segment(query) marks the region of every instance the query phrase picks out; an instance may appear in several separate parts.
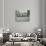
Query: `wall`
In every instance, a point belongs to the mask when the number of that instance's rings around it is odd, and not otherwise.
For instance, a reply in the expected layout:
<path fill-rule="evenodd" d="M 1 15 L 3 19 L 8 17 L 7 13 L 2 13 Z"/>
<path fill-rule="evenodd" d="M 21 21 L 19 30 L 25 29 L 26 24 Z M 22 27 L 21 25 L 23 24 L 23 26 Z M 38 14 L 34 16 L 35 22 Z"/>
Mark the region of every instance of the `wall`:
<path fill-rule="evenodd" d="M 43 21 L 42 24 L 43 22 L 42 26 L 43 24 L 43 37 L 46 37 L 46 0 L 43 0 L 43 4 L 42 8 L 43 6 L 42 14 L 43 18 L 42 16 L 43 20 L 42 18 Z"/>
<path fill-rule="evenodd" d="M 42 0 L 4 0 L 4 11 L 5 9 L 4 14 L 4 24 L 6 28 L 10 28 L 12 30 L 10 31 L 19 32 L 33 32 L 35 28 L 43 26 L 42 25 Z M 21 9 L 30 9 L 30 14 L 31 12 L 30 17 L 30 21 L 28 22 L 16 22 L 15 19 L 15 10 L 20 8 Z"/>
<path fill-rule="evenodd" d="M 3 0 L 0 0 L 0 28 L 4 27 L 3 26 Z M 2 32 L 0 29 L 0 34 Z"/>

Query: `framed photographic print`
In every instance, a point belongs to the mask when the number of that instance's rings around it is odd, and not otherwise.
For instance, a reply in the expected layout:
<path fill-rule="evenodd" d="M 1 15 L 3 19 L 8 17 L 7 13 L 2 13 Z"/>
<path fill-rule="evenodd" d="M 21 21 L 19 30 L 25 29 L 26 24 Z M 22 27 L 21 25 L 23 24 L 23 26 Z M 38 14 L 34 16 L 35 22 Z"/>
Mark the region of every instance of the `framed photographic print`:
<path fill-rule="evenodd" d="M 30 10 L 16 10 L 15 13 L 16 19 L 14 19 L 18 22 L 27 22 L 31 19 L 29 18 L 30 16 Z"/>

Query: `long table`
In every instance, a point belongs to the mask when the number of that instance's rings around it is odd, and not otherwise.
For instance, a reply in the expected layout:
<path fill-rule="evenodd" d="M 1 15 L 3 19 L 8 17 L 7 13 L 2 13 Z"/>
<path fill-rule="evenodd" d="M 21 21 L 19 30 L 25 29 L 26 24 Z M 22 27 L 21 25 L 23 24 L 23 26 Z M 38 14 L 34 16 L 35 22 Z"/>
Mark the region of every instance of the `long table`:
<path fill-rule="evenodd" d="M 25 37 L 27 38 L 19 37 L 12 37 L 10 41 L 9 39 L 9 42 L 13 42 L 13 46 L 14 44 L 14 42 L 32 42 L 28 40 L 30 39 L 34 40 L 36 38 L 30 37 Z"/>

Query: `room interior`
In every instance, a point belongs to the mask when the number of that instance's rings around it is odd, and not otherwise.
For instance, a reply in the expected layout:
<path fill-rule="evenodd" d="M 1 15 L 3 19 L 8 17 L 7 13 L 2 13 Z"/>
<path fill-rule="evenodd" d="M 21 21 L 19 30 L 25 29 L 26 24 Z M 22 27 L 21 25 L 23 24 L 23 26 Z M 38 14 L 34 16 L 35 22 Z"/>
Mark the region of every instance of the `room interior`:
<path fill-rule="evenodd" d="M 0 46 L 46 46 L 46 0 L 0 0 Z M 28 11 L 31 13 L 29 14 L 30 16 L 27 17 L 28 16 L 24 17 L 24 20 L 23 17 L 24 15 L 27 15 Z M 16 17 L 16 14 L 18 15 L 18 12 L 21 15 L 22 15 L 20 18 L 19 17 L 18 18 Z M 16 13 L 16 10 L 18 10 L 17 13 Z M 20 20 L 18 20 L 19 18 Z M 28 19 L 29 21 L 27 21 Z M 23 10 L 24 10 L 24 13 Z M 16 18 L 17 18 L 17 21 Z M 27 18 L 29 18 L 27 19 Z M 22 11 L 21 10 L 22 10 Z M 26 11 L 26 12 L 25 12 Z M 21 18 L 21 19 L 20 19 Z"/>

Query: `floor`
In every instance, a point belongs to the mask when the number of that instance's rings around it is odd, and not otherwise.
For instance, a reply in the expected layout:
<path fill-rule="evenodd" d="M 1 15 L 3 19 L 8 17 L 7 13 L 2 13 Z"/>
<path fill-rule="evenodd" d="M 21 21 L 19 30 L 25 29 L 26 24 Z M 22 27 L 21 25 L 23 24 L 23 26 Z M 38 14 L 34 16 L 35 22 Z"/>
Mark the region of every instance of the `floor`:
<path fill-rule="evenodd" d="M 10 46 L 45 46 L 39 43 L 36 44 L 36 43 L 33 44 L 29 42 L 30 43 L 26 42 L 21 42 L 21 44 L 19 43 L 15 43 L 14 45 L 12 44 L 13 45 L 9 44 L 3 45 L 1 46 L 7 46 L 5 45 Z"/>
<path fill-rule="evenodd" d="M 41 45 L 39 46 L 43 46 L 45 45 Z M 2 45 L 5 46 L 7 45 Z M 14 44 L 13 46 L 15 46 Z"/>

